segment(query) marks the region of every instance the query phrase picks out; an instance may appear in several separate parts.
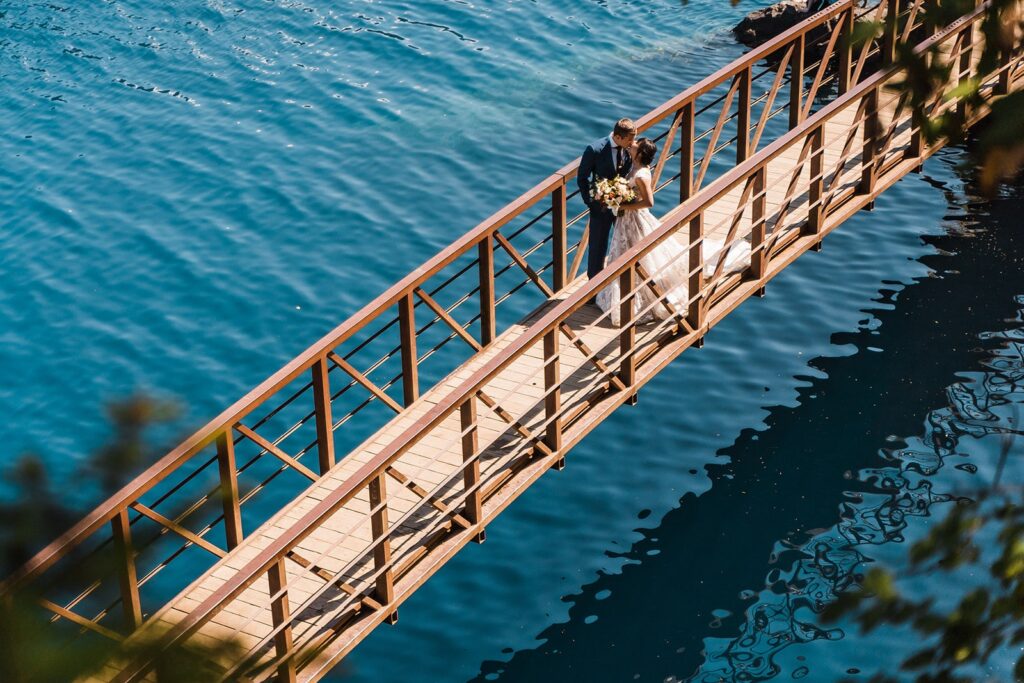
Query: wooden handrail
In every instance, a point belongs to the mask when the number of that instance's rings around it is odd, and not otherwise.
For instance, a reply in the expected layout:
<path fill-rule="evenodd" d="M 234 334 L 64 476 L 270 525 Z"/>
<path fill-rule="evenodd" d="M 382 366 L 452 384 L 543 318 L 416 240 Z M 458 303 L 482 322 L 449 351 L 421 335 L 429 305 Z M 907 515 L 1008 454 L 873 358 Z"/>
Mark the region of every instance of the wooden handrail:
<path fill-rule="evenodd" d="M 901 69 L 891 66 L 853 87 L 842 96 L 669 212 L 658 229 L 607 266 L 600 274 L 554 306 L 492 359 L 463 382 L 359 469 L 280 535 L 167 633 L 158 649 L 165 650 L 178 646 L 219 611 L 221 607 L 244 591 L 323 522 L 378 477 L 410 448 L 465 404 L 472 401 L 482 388 L 526 351 L 557 330 L 566 318 L 612 282 L 634 267 L 639 259 L 701 213 L 702 209 L 754 175 L 763 173 L 768 163 L 793 144 L 821 131 L 827 122 L 846 107 L 893 77 Z M 982 15 L 988 3 L 984 3 L 914 48 L 918 54 L 964 29 Z M 135 681 L 152 667 L 151 661 L 133 661 L 118 677 L 117 681 Z"/>
<path fill-rule="evenodd" d="M 325 359 L 327 353 L 346 341 L 458 258 L 473 249 L 548 195 L 562 188 L 576 176 L 580 160 L 576 158 L 489 217 L 402 279 L 290 361 L 103 502 L 66 532 L 49 544 L 0 584 L 0 596 L 14 591 L 61 559 L 71 550 L 152 489 L 192 457 L 210 445 L 281 389 Z M 843 0 L 805 19 L 801 23 L 744 55 L 643 116 L 637 122 L 639 132 L 648 129 L 778 50 L 787 46 L 841 13 L 857 7 L 857 0 Z"/>

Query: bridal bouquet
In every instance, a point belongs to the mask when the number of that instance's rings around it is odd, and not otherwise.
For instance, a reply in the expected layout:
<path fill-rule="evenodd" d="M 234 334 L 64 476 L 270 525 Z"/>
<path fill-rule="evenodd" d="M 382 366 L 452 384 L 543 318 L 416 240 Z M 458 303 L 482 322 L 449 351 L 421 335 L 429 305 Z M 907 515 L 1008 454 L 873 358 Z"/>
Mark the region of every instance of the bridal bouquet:
<path fill-rule="evenodd" d="M 591 190 L 592 199 L 599 202 L 612 211 L 612 213 L 618 215 L 620 205 L 637 199 L 635 192 L 629 185 L 628 180 L 620 176 L 609 179 L 599 178 L 593 184 Z"/>

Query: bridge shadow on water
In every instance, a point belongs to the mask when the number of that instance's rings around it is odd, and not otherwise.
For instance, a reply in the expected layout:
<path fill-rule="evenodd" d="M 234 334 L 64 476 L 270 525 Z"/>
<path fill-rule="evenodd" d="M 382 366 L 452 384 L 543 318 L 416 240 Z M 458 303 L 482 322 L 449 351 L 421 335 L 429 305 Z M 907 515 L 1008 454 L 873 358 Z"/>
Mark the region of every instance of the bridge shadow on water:
<path fill-rule="evenodd" d="M 637 529 L 643 537 L 621 556 L 627 562 L 620 573 L 601 575 L 578 594 L 563 598 L 571 604 L 568 623 L 553 624 L 538 635 L 538 647 L 513 653 L 508 662 L 486 661 L 474 681 L 745 681 L 768 680 L 784 672 L 772 659 L 784 648 L 803 641 L 844 638 L 842 630 L 821 624 L 815 615 L 834 593 L 855 585 L 874 545 L 903 540 L 903 529 L 950 495 L 933 491 L 929 478 L 949 455 L 950 465 L 971 473 L 975 467 L 956 448 L 957 434 L 973 434 L 955 398 L 957 386 L 978 399 L 981 382 L 961 382 L 960 372 L 978 373 L 1006 354 L 1007 337 L 984 333 L 1020 327 L 1018 295 L 1024 294 L 1024 236 L 1019 229 L 1024 194 L 1018 186 L 996 201 L 972 203 L 961 215 L 946 216 L 952 228 L 946 235 L 925 238 L 937 252 L 922 259 L 934 274 L 882 291 L 857 332 L 834 334 L 832 342 L 857 346 L 854 355 L 815 359 L 809 363 L 826 378 L 808 377 L 796 407 L 772 406 L 764 428 L 743 430 L 733 445 L 719 452 L 728 459 L 707 467 L 713 486 L 703 495 L 688 494 L 654 527 Z M 804 668 L 785 672 L 784 678 L 832 679 Z M 1019 348 L 1005 367 L 1024 368 Z M 988 396 L 986 406 L 1008 401 Z M 1006 380 L 1015 387 L 1019 375 Z"/>

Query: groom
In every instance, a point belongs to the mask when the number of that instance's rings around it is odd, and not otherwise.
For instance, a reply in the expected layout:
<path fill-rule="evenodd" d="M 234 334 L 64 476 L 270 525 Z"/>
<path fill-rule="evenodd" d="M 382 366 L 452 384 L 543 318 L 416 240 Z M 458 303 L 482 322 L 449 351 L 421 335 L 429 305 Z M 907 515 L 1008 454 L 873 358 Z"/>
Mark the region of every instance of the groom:
<path fill-rule="evenodd" d="M 581 195 L 590 210 L 588 258 L 587 269 L 588 278 L 594 278 L 603 267 L 608 250 L 610 232 L 616 216 L 599 202 L 591 199 L 591 183 L 597 179 L 610 179 L 616 176 L 625 176 L 630 171 L 632 164 L 628 151 L 636 136 L 636 126 L 631 119 L 623 118 L 616 123 L 611 135 L 589 145 L 584 152 L 578 169 L 577 180 Z"/>

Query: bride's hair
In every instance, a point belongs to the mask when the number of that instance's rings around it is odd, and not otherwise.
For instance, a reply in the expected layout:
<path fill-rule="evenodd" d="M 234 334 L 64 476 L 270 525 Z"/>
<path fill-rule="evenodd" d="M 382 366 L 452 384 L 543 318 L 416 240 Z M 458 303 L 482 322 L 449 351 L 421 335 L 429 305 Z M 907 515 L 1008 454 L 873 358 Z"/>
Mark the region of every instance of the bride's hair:
<path fill-rule="evenodd" d="M 654 160 L 657 153 L 657 146 L 655 142 L 649 138 L 643 137 L 636 140 L 637 152 L 637 157 L 636 161 L 642 166 L 649 166 Z"/>

